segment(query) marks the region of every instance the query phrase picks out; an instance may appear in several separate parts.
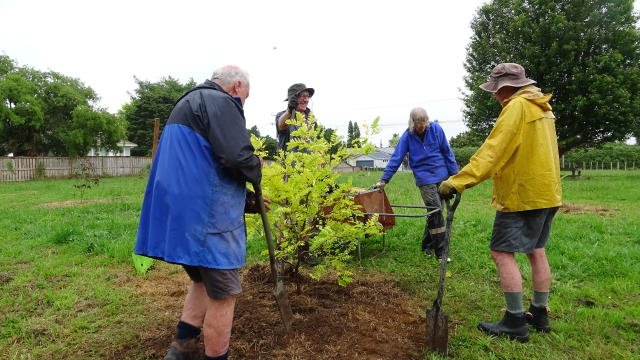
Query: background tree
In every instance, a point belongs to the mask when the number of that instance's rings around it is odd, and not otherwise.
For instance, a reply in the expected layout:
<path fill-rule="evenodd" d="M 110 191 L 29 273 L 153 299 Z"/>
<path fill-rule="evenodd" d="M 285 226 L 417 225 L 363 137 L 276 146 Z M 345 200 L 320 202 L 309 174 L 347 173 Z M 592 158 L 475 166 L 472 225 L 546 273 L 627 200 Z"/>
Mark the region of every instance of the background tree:
<path fill-rule="evenodd" d="M 261 138 L 260 132 L 256 125 L 255 125 L 248 129 L 247 130 L 250 136 L 252 134 L 259 138 Z"/>
<path fill-rule="evenodd" d="M 37 149 L 42 135 L 40 131 L 44 123 L 44 107 L 38 86 L 31 78 L 36 74 L 34 70 L 10 66 L 14 63 L 6 58 L 2 62 L 2 71 L 7 71 L 0 74 L 0 156 L 10 152 L 17 156 L 24 155 L 37 155 Z"/>
<path fill-rule="evenodd" d="M 278 145 L 277 139 L 271 137 L 271 136 L 267 135 L 267 136 L 260 138 L 263 140 L 264 146 L 264 150 L 268 153 L 265 157 L 266 159 L 273 160 L 275 157 L 277 150 L 277 143 Z"/>
<path fill-rule="evenodd" d="M 119 148 L 118 143 L 125 138 L 126 124 L 122 118 L 109 113 L 103 110 L 96 111 L 87 106 L 78 106 L 72 112 L 71 124 L 67 130 L 61 132 L 60 137 L 68 156 L 83 156 L 87 154 L 91 148 L 103 148 L 111 150 L 116 150 Z"/>
<path fill-rule="evenodd" d="M 633 13 L 633 0 L 494 0 L 480 8 L 471 25 L 473 36 L 467 49 L 465 86 L 470 91 L 463 95 L 465 104 L 464 117 L 466 126 L 484 137 L 489 133 L 500 110 L 499 104 L 487 93 L 478 88 L 496 64 L 503 62 L 515 62 L 524 65 L 528 76 L 538 81 L 543 91 L 553 93 L 552 105 L 557 118 L 556 124 L 561 154 L 575 147 L 592 146 L 628 137 L 633 130 L 633 124 L 640 115 L 640 38 L 636 25 L 637 18 Z"/>
<path fill-rule="evenodd" d="M 264 137 L 262 137 L 259 130 L 256 125 L 255 125 L 246 131 L 251 135 L 255 135 L 254 136 L 262 141 L 263 148 L 266 153 L 264 157 L 266 159 L 273 160 L 275 157 L 277 149 L 277 140 L 273 138 L 268 135 Z"/>
<path fill-rule="evenodd" d="M 357 122 L 354 122 L 353 125 L 353 133 L 352 146 L 355 147 L 360 147 L 362 146 L 361 141 L 362 139 L 360 130 L 358 125 Z"/>
<path fill-rule="evenodd" d="M 393 134 L 391 138 L 388 142 L 389 147 L 396 147 L 399 141 L 400 137 L 401 136 L 397 133 L 393 133 Z"/>
<path fill-rule="evenodd" d="M 484 142 L 485 136 L 477 132 L 473 131 L 465 131 L 453 137 L 449 140 L 449 143 L 452 148 L 471 147 L 478 147 Z"/>
<path fill-rule="evenodd" d="M 12 152 L 15 156 L 58 155 L 83 155 L 92 147 L 100 147 L 117 150 L 117 142 L 123 139 L 126 123 L 96 106 L 98 98 L 94 90 L 84 84 L 79 80 L 53 71 L 43 72 L 27 67 L 20 67 L 4 55 L 0 60 L 0 154 Z"/>
<path fill-rule="evenodd" d="M 107 116 L 105 110 L 97 108 L 96 104 L 99 98 L 93 89 L 85 85 L 79 80 L 50 70 L 37 79 L 40 81 L 39 87 L 43 92 L 42 96 L 46 121 L 42 128 L 42 147 L 47 150 L 41 154 L 51 153 L 55 155 L 81 156 L 86 154 L 92 147 L 96 148 L 100 147 L 112 150 L 117 150 L 117 142 L 124 139 L 125 123 L 116 122 L 114 115 Z M 78 116 L 89 117 L 96 119 L 100 118 L 105 121 L 79 121 Z M 73 137 L 68 136 L 71 132 L 76 134 L 75 141 L 68 143 Z M 84 145 L 80 146 L 80 137 L 84 138 Z M 112 134 L 118 138 L 111 138 L 106 135 Z M 73 115 L 77 110 L 77 115 Z"/>
<path fill-rule="evenodd" d="M 128 123 L 127 138 L 139 146 L 131 150 L 131 154 L 135 156 L 150 156 L 152 151 L 153 137 L 154 119 L 159 117 L 161 131 L 166 122 L 175 103 L 184 92 L 196 85 L 193 79 L 184 84 L 171 77 L 166 77 L 157 82 L 144 81 L 134 77 L 137 87 L 131 97 L 131 101 L 121 109 L 120 114 Z"/>
<path fill-rule="evenodd" d="M 334 155 L 338 152 L 340 148 L 345 146 L 345 144 L 340 138 L 336 143 L 332 143 L 332 138 L 337 137 L 337 133 L 335 129 L 331 128 L 327 128 L 321 125 L 318 125 L 320 131 L 319 132 L 325 141 L 332 144 L 328 150 L 330 155 Z"/>
<path fill-rule="evenodd" d="M 631 134 L 635 139 L 635 143 L 640 146 L 640 117 L 637 117 L 635 120 L 634 128 Z"/>
<path fill-rule="evenodd" d="M 350 120 L 348 124 L 347 139 L 347 147 L 351 149 L 352 145 L 354 138 L 354 130 L 352 121 Z"/>

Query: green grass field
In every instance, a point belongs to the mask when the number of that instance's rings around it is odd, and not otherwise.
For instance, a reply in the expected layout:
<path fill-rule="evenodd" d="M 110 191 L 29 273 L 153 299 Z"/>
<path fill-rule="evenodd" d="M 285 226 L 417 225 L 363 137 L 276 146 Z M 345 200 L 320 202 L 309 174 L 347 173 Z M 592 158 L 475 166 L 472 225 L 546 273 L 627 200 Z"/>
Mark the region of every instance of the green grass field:
<path fill-rule="evenodd" d="M 585 171 L 580 179 L 563 179 L 564 198 L 569 213 L 560 213 L 555 220 L 548 251 L 553 273 L 553 288 L 550 302 L 553 332 L 549 334 L 532 333 L 530 343 L 524 344 L 486 337 L 475 329 L 477 322 L 499 318 L 503 302 L 497 275 L 488 250 L 494 211 L 490 206 L 491 184 L 487 182 L 465 192 L 455 217 L 450 249 L 451 259 L 443 307 L 452 320 L 449 345 L 451 357 L 463 359 L 640 359 L 640 232 L 640 171 Z M 110 359 L 119 349 L 136 340 L 135 334 L 154 322 L 155 318 L 145 312 L 145 298 L 131 286 L 121 286 L 121 273 L 132 274 L 131 256 L 146 177 L 103 178 L 98 186 L 86 191 L 81 202 L 74 180 L 35 181 L 20 183 L 0 183 L 0 359 Z M 383 237 L 364 239 L 362 260 L 351 263 L 356 274 L 379 272 L 395 277 L 407 292 L 429 307 L 434 298 L 439 274 L 437 261 L 420 254 L 420 240 L 424 226 L 423 219 L 398 219 L 398 224 Z M 410 173 L 398 173 L 386 189 L 393 204 L 421 205 L 421 198 Z M 248 262 L 264 261 L 264 240 L 250 231 Z M 380 172 L 347 173 L 355 186 L 367 187 L 377 182 Z M 530 271 L 524 256 L 517 258 L 522 265 L 526 295 L 530 295 Z M 426 359 L 439 357 L 426 353 Z"/>

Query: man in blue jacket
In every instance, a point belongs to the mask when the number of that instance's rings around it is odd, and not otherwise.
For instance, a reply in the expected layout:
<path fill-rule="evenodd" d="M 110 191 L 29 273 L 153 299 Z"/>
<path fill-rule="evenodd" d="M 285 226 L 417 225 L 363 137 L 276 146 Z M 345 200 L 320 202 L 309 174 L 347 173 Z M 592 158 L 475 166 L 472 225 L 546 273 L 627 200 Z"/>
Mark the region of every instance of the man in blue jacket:
<path fill-rule="evenodd" d="M 382 189 L 389 182 L 408 152 L 409 164 L 414 176 L 416 184 L 419 188 L 425 205 L 430 209 L 442 207 L 438 191 L 438 185 L 444 180 L 458 172 L 457 164 L 453 153 L 449 145 L 443 130 L 438 123 L 431 123 L 426 112 L 422 107 L 411 109 L 408 129 L 401 136 L 393 154 L 389 161 L 377 186 Z M 441 211 L 428 215 L 422 242 L 422 250 L 429 255 L 433 253 L 440 259 L 444 250 L 445 228 L 444 218 Z"/>
<path fill-rule="evenodd" d="M 261 165 L 250 142 L 242 106 L 248 96 L 250 87 L 247 73 L 236 66 L 228 65 L 215 71 L 211 79 L 185 93 L 177 102 L 163 130 L 151 170 L 141 211 L 135 253 L 173 263 L 182 265 L 192 281 L 187 293 L 175 338 L 164 359 L 199 359 L 197 340 L 202 328 L 204 333 L 205 359 L 227 359 L 236 297 L 242 291 L 238 269 L 245 265 L 246 245 L 244 214 L 248 197 L 246 183 L 259 184 L 261 180 Z"/>

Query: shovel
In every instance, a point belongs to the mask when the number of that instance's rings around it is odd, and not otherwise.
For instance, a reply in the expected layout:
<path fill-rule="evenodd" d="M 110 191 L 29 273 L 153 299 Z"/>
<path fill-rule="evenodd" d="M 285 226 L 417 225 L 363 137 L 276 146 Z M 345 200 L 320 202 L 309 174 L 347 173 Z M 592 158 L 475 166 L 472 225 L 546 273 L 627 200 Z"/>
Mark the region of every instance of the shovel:
<path fill-rule="evenodd" d="M 426 341 L 427 347 L 435 351 L 439 352 L 445 356 L 447 355 L 448 335 L 448 322 L 449 318 L 448 314 L 441 310 L 442 300 L 446 275 L 446 271 L 448 255 L 449 242 L 454 213 L 460 201 L 461 196 L 458 192 L 452 205 L 449 199 L 443 199 L 443 210 L 446 207 L 447 212 L 446 217 L 446 226 L 444 250 L 441 260 L 440 280 L 436 299 L 433 304 L 433 308 L 427 310 L 426 319 Z"/>
<path fill-rule="evenodd" d="M 268 249 L 271 271 L 274 283 L 274 293 L 285 328 L 286 332 L 290 331 L 293 320 L 293 315 L 286 290 L 281 276 L 278 272 L 275 255 L 274 244 L 264 204 L 261 187 L 262 186 L 254 184 L 254 188 L 263 224 Z"/>

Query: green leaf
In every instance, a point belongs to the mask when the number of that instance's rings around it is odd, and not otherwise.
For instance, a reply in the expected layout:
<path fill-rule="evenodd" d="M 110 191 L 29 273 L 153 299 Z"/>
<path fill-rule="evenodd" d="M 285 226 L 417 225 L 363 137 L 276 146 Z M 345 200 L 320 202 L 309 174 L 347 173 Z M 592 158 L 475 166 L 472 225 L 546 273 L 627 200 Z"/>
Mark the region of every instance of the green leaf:
<path fill-rule="evenodd" d="M 152 267 L 154 263 L 154 259 L 140 255 L 136 254 L 132 254 L 132 257 L 133 263 L 137 273 L 140 275 L 143 275 L 147 273 Z"/>

